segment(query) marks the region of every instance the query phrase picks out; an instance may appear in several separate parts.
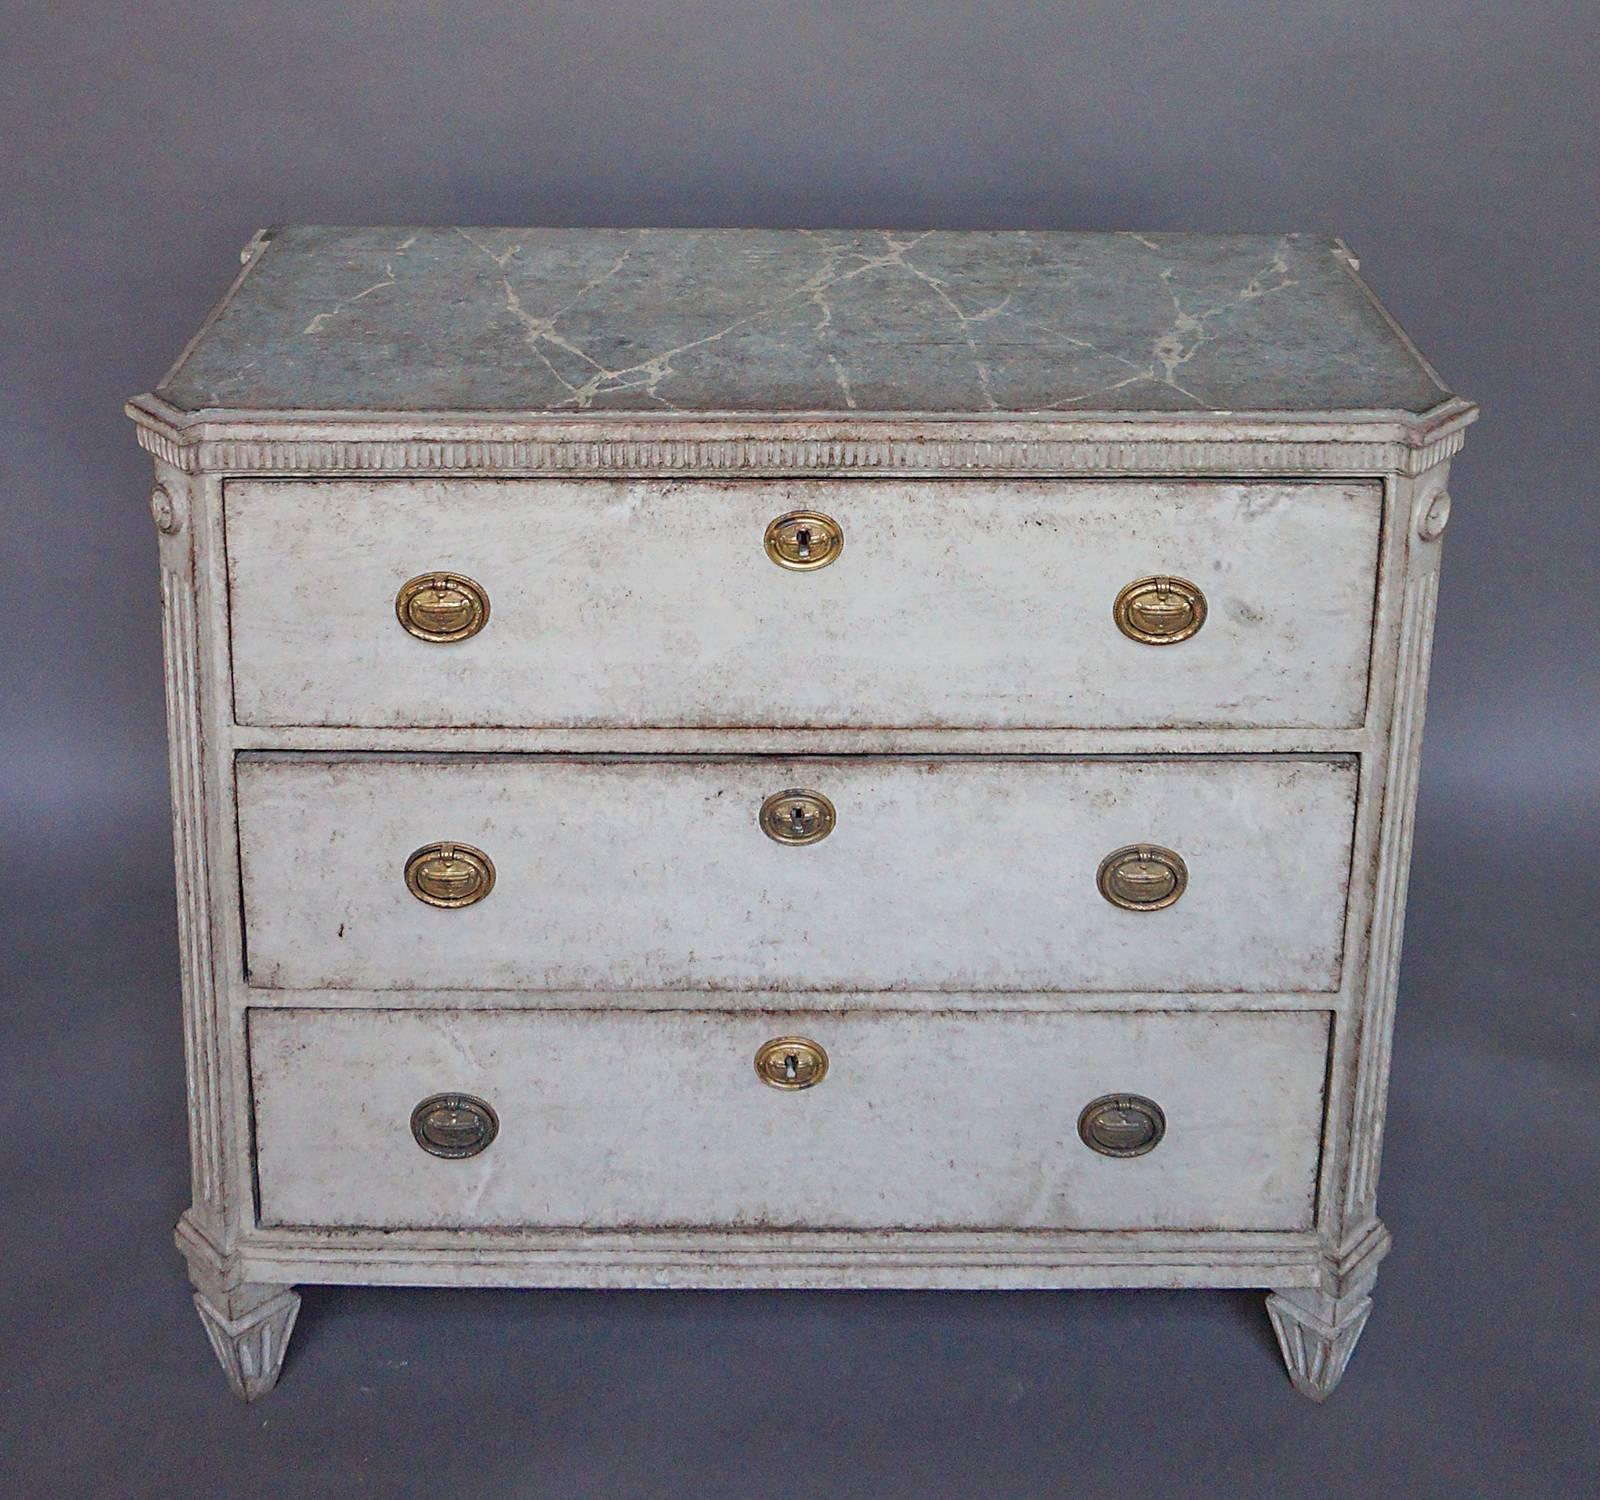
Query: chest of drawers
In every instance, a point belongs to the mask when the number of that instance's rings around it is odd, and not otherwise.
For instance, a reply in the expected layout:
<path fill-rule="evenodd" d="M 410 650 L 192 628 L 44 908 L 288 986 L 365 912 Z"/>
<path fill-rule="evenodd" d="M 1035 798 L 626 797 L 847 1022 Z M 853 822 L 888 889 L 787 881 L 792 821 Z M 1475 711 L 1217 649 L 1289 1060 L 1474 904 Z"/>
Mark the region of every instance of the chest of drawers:
<path fill-rule="evenodd" d="M 209 1339 L 240 1396 L 272 1388 L 306 1283 L 633 1287 L 1261 1287 L 1295 1386 L 1320 1399 L 1337 1384 L 1366 1319 L 1387 1236 L 1374 1203 L 1448 465 L 1476 409 L 1448 392 L 1362 285 L 1342 244 L 1307 236 L 286 228 L 255 237 L 235 285 L 156 391 L 128 405 L 155 468 L 194 1193 L 177 1231 Z"/>

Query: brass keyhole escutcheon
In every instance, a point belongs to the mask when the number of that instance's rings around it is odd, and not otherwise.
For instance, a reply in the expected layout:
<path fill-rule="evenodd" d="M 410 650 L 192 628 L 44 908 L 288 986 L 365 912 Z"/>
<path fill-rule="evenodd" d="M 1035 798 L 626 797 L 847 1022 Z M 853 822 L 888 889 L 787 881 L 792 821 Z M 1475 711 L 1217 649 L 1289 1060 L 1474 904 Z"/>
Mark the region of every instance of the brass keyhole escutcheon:
<path fill-rule="evenodd" d="M 482 900 L 491 892 L 495 881 L 495 869 L 488 855 L 468 844 L 440 842 L 426 845 L 413 852 L 405 864 L 405 882 L 412 895 L 427 904 L 444 908 L 464 907 Z"/>
<path fill-rule="evenodd" d="M 827 1055 L 821 1045 L 807 1038 L 791 1036 L 769 1040 L 758 1051 L 755 1058 L 755 1069 L 762 1081 L 773 1087 L 786 1090 L 800 1090 L 814 1086 L 825 1076 L 829 1065 Z"/>
<path fill-rule="evenodd" d="M 799 571 L 815 570 L 834 562 L 842 551 L 844 542 L 842 529 L 837 521 L 823 513 L 814 511 L 795 511 L 777 517 L 768 526 L 765 533 L 765 549 L 770 559 L 781 567 Z"/>
<path fill-rule="evenodd" d="M 491 1144 L 498 1132 L 499 1122 L 495 1111 L 486 1101 L 471 1095 L 452 1093 L 439 1093 L 423 1100 L 412 1110 L 410 1127 L 417 1144 L 431 1155 L 446 1159 L 463 1159 L 479 1154 Z"/>
<path fill-rule="evenodd" d="M 395 607 L 399 623 L 415 638 L 434 643 L 449 643 L 467 639 L 480 631 L 489 619 L 490 607 L 486 589 L 473 580 L 457 573 L 439 572 L 420 575 L 408 581 L 397 593 Z"/>
<path fill-rule="evenodd" d="M 767 836 L 777 842 L 790 845 L 805 845 L 815 843 L 828 836 L 835 826 L 837 819 L 836 810 L 830 800 L 819 792 L 802 789 L 788 789 L 765 798 L 759 813 L 760 826 Z"/>
<path fill-rule="evenodd" d="M 1154 911 L 1170 906 L 1183 894 L 1189 879 L 1184 860 L 1173 850 L 1158 845 L 1131 845 L 1115 850 L 1102 861 L 1097 872 L 1097 885 L 1104 898 L 1120 908 L 1135 911 Z"/>
<path fill-rule="evenodd" d="M 1104 1156 L 1124 1158 L 1140 1156 L 1154 1149 L 1163 1137 L 1166 1129 L 1165 1115 L 1158 1103 L 1143 1096 L 1114 1094 L 1092 1100 L 1081 1112 L 1078 1123 L 1079 1136 L 1089 1148 Z"/>
<path fill-rule="evenodd" d="M 1171 576 L 1151 576 L 1131 582 L 1117 595 L 1113 608 L 1114 621 L 1123 634 L 1138 642 L 1157 645 L 1173 644 L 1191 638 L 1204 624 L 1207 613 L 1206 597 L 1197 585 L 1185 579 Z"/>

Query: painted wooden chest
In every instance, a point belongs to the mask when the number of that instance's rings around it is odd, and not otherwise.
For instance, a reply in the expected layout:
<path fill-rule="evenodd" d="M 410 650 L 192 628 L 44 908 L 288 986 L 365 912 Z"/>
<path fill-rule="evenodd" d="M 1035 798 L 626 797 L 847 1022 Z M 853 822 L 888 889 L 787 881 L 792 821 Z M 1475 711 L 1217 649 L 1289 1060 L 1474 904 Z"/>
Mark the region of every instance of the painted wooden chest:
<path fill-rule="evenodd" d="M 597 1287 L 1262 1287 L 1295 1386 L 1320 1399 L 1344 1372 L 1389 1240 L 1374 1205 L 1448 465 L 1476 408 L 1451 395 L 1365 288 L 1343 244 L 1314 236 L 289 228 L 258 234 L 229 293 L 159 387 L 128 406 L 155 464 L 194 1190 L 178 1231 L 206 1332 L 239 1395 L 271 1389 L 306 1282 Z"/>

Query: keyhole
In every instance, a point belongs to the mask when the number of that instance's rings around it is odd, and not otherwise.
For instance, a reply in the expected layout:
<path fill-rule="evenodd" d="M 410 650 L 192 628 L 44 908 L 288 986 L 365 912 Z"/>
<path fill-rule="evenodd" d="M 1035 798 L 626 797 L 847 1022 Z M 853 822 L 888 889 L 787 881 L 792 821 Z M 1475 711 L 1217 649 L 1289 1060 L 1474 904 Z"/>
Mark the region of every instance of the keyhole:
<path fill-rule="evenodd" d="M 801 527 L 796 534 L 796 540 L 798 553 L 800 560 L 809 560 L 811 551 L 811 532 L 809 528 Z"/>
<path fill-rule="evenodd" d="M 794 1081 L 798 1078 L 799 1068 L 798 1056 L 793 1053 L 786 1053 L 784 1061 L 784 1076 L 787 1081 Z"/>
<path fill-rule="evenodd" d="M 791 807 L 790 814 L 792 827 L 795 832 L 803 832 L 807 825 L 807 819 L 804 809 L 797 804 Z"/>

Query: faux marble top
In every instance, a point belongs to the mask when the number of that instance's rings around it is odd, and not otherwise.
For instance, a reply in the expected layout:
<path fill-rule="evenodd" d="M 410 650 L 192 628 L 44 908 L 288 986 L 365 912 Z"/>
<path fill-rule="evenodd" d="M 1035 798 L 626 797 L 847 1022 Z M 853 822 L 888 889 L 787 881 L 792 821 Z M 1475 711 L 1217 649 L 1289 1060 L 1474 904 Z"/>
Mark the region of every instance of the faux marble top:
<path fill-rule="evenodd" d="M 228 301 L 156 394 L 183 410 L 838 413 L 961 413 L 1428 410 L 1448 395 L 1326 237 L 1013 231 L 984 232 L 298 227 L 276 229 Z"/>

